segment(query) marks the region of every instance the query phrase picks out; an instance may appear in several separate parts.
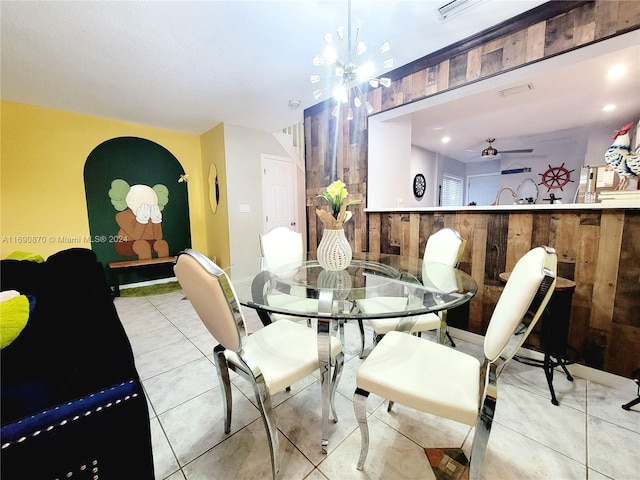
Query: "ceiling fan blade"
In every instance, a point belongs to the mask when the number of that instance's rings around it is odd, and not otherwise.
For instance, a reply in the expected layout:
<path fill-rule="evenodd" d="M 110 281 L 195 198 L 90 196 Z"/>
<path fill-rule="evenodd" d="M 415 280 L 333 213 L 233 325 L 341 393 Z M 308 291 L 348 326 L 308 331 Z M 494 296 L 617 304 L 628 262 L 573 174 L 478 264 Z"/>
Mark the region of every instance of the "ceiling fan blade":
<path fill-rule="evenodd" d="M 524 149 L 506 150 L 498 150 L 499 153 L 532 153 L 534 149 L 530 148 L 528 149 Z"/>

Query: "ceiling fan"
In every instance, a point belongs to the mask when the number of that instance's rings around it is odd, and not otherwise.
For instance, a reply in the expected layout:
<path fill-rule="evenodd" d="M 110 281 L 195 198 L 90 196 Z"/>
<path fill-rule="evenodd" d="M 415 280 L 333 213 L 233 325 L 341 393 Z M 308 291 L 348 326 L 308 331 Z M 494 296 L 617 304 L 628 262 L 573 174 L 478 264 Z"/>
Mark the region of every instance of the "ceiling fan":
<path fill-rule="evenodd" d="M 495 142 L 495 138 L 487 138 L 486 141 L 489 144 L 488 147 L 482 150 L 481 156 L 491 158 L 496 156 L 500 153 L 532 153 L 534 149 L 530 148 L 525 149 L 503 150 L 499 151 L 491 145 Z"/>

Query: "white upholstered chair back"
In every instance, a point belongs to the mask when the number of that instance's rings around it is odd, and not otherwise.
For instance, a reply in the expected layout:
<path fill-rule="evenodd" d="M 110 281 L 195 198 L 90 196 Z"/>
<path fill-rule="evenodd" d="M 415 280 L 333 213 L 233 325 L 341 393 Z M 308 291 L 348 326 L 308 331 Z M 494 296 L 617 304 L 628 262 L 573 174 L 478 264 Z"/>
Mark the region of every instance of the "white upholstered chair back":
<path fill-rule="evenodd" d="M 555 287 L 556 279 L 557 258 L 554 250 L 547 247 L 538 247 L 531 250 L 518 260 L 505 286 L 491 317 L 484 341 L 484 352 L 487 359 L 493 361 L 500 357 L 505 361 L 511 358 L 522 344 L 541 315 Z"/>
<path fill-rule="evenodd" d="M 301 234 L 285 227 L 278 227 L 265 234 L 260 234 L 260 245 L 265 269 L 273 273 L 286 272 L 302 264 L 303 260 L 303 240 Z"/>
<path fill-rule="evenodd" d="M 453 267 L 457 267 L 463 252 L 465 243 L 461 236 L 456 230 L 449 228 L 444 228 L 431 235 L 428 238 L 423 256 L 423 262 L 435 262 L 444 264 Z"/>
<path fill-rule="evenodd" d="M 242 343 L 238 324 L 244 320 L 233 287 L 224 271 L 218 267 L 215 263 L 197 251 L 189 249 L 180 254 L 174 268 L 175 275 L 185 294 L 193 306 L 196 312 L 209 331 L 223 347 L 229 350 L 237 352 L 241 349 Z"/>

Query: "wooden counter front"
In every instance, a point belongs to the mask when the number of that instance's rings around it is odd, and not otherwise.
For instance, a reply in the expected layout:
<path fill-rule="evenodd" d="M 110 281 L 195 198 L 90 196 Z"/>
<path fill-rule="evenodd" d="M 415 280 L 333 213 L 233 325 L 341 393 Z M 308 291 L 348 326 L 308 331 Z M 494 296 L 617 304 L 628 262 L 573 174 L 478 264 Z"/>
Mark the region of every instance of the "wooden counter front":
<path fill-rule="evenodd" d="M 455 228 L 468 241 L 460 267 L 474 277 L 480 289 L 469 305 L 468 331 L 483 335 L 501 291 L 500 273 L 512 270 L 517 260 L 532 247 L 546 245 L 555 248 L 558 256 L 558 277 L 573 278 L 576 284 L 570 322 L 569 343 L 579 350 L 582 364 L 627 377 L 640 365 L 640 282 L 640 209 L 600 209 L 473 211 L 388 212 L 368 212 L 363 225 L 347 224 L 346 229 L 353 247 L 360 245 L 363 251 L 397 254 L 418 257 L 422 256 L 428 236 L 443 227 Z M 310 240 L 309 249 L 315 248 Z"/>

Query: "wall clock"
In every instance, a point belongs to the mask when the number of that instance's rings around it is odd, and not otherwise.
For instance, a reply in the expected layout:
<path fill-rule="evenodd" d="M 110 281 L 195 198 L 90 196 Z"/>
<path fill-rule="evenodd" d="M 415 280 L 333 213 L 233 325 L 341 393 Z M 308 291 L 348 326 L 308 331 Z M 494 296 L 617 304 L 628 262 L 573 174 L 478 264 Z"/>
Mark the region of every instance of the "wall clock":
<path fill-rule="evenodd" d="M 424 175 L 419 173 L 420 174 L 416 174 L 413 180 L 413 189 L 414 195 L 418 198 L 422 198 L 425 192 L 426 186 L 426 181 Z"/>

